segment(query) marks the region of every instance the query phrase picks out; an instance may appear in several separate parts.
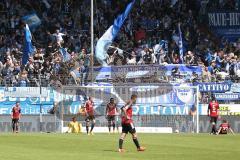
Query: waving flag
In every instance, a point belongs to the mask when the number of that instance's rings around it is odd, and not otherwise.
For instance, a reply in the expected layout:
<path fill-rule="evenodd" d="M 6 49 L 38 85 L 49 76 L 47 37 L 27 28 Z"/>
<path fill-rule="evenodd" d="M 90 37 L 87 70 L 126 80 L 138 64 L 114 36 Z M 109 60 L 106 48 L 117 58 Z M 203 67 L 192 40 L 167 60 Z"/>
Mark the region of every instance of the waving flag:
<path fill-rule="evenodd" d="M 27 23 L 24 29 L 24 48 L 22 60 L 22 63 L 24 66 L 27 62 L 29 58 L 29 56 L 31 56 L 34 51 L 34 48 L 32 44 L 32 38 L 30 30 L 28 26 L 28 25 Z"/>
<path fill-rule="evenodd" d="M 179 48 L 179 52 L 181 63 L 184 63 L 183 56 L 183 47 L 182 34 L 181 30 L 180 23 L 178 24 L 179 36 L 178 44 Z"/>
<path fill-rule="evenodd" d="M 26 16 L 22 17 L 22 21 L 27 24 L 28 24 L 28 26 L 31 30 L 33 33 L 37 26 L 38 27 L 42 23 L 40 18 L 38 17 L 36 13 L 31 13 L 33 14 L 24 15 Z"/>
<path fill-rule="evenodd" d="M 107 51 L 109 47 L 110 46 L 117 35 L 120 29 L 127 17 L 135 1 L 136 0 L 134 0 L 128 4 L 124 12 L 120 15 L 114 20 L 114 24 L 109 27 L 108 29 L 98 41 L 96 47 L 96 57 L 100 64 L 104 65 L 102 66 L 107 66 L 106 61 L 105 63 Z"/>
<path fill-rule="evenodd" d="M 70 60 L 71 59 L 71 55 L 67 52 L 67 49 L 62 47 L 62 48 L 59 49 L 60 52 L 63 58 L 63 62 L 66 62 Z"/>
<path fill-rule="evenodd" d="M 161 47 L 162 48 L 163 48 L 165 52 L 168 52 L 168 41 L 164 40 L 161 40 L 159 44 Z"/>

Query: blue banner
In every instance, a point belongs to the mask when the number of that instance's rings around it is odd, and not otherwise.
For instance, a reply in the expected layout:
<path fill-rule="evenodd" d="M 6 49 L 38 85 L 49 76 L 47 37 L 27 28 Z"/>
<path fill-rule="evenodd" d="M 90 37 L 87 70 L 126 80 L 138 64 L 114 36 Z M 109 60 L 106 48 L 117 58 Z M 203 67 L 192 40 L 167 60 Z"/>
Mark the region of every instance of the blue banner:
<path fill-rule="evenodd" d="M 210 28 L 214 31 L 217 36 L 223 37 L 231 41 L 234 41 L 240 37 L 240 12 L 234 11 L 214 11 L 208 13 L 208 24 Z"/>
<path fill-rule="evenodd" d="M 134 114 L 139 115 L 150 115 L 154 114 L 167 115 L 186 115 L 191 108 L 195 105 L 195 93 L 194 89 L 181 88 L 182 85 L 177 84 L 169 88 L 163 84 L 153 84 L 155 85 L 134 86 L 127 88 L 123 87 L 114 89 L 112 88 L 96 89 L 96 88 L 91 89 L 86 87 L 77 89 L 78 88 L 65 89 L 63 93 L 57 92 L 50 88 L 43 88 L 44 92 L 49 92 L 41 98 L 41 102 L 38 93 L 39 91 L 38 87 L 32 87 L 30 89 L 36 88 L 35 92 L 32 90 L 31 94 L 24 94 L 30 87 L 19 87 L 17 89 L 11 88 L 0 87 L 0 114 L 11 114 L 11 108 L 15 105 L 16 101 L 19 101 L 22 110 L 22 114 L 30 114 L 32 115 L 40 113 L 40 104 L 42 107 L 43 114 L 47 114 L 48 112 L 53 106 L 55 102 L 59 102 L 59 107 L 64 106 L 64 113 L 77 114 L 79 110 L 84 104 L 88 96 L 92 96 L 94 101 L 96 110 L 99 111 L 99 115 L 103 115 L 104 109 L 111 96 L 115 97 L 113 92 L 116 92 L 120 98 L 116 98 L 116 102 L 118 103 L 118 107 L 122 107 L 131 94 L 137 90 L 139 97 L 135 106 L 134 107 Z M 231 88 L 231 84 L 225 83 L 199 83 L 200 91 L 205 92 L 222 92 L 227 91 Z M 240 93 L 215 93 L 217 100 L 240 100 Z M 207 112 L 200 105 L 200 114 Z M 11 97 L 21 92 L 23 97 Z M 157 86 L 159 89 L 154 90 Z M 124 98 L 124 101 L 120 100 Z M 183 87 L 186 86 L 184 83 Z"/>
<path fill-rule="evenodd" d="M 226 92 L 230 90 L 231 88 L 231 83 L 225 82 L 221 83 L 198 83 L 194 84 L 199 86 L 199 91 L 202 92 Z"/>
<path fill-rule="evenodd" d="M 30 95 L 32 94 L 27 95 L 22 92 L 22 97 L 16 97 L 8 96 L 9 94 L 9 90 L 8 90 L 4 87 L 0 87 L 0 114 L 11 114 L 11 110 L 14 105 L 15 105 L 16 101 L 19 101 L 20 103 L 22 114 L 39 114 L 40 112 L 40 106 L 41 104 L 43 114 L 47 114 L 47 113 L 53 106 L 55 98 L 54 97 L 54 93 L 52 89 L 51 88 L 45 89 L 49 93 L 47 97 L 42 97 L 40 102 L 40 95 L 39 93 L 37 98 L 36 96 L 34 97 Z M 19 92 L 22 88 L 24 92 L 26 89 L 27 88 L 31 88 L 29 87 L 18 87 L 17 89 L 13 89 L 13 91 L 14 91 L 18 90 Z M 31 87 L 33 89 L 34 88 L 39 89 L 39 87 Z M 11 94 L 14 95 L 14 94 L 16 93 Z"/>
<path fill-rule="evenodd" d="M 202 68 L 199 66 L 189 66 L 182 64 L 177 65 L 171 64 L 167 65 L 130 65 L 118 66 L 94 67 L 94 73 L 92 74 L 97 74 L 96 76 L 96 80 L 106 79 L 107 78 L 112 79 L 116 79 L 120 76 L 121 77 L 125 76 L 124 78 L 128 79 L 137 78 L 142 78 L 152 76 L 160 77 L 163 76 L 172 76 L 173 74 L 177 74 L 177 76 L 181 77 L 190 78 L 193 73 L 197 74 L 200 76 L 202 73 Z"/>
<path fill-rule="evenodd" d="M 194 105 L 165 105 L 167 106 L 160 105 L 136 104 L 137 105 L 133 106 L 133 114 L 136 115 L 188 115 L 190 110 L 193 106 Z M 78 102 L 73 102 L 67 110 L 66 107 L 64 113 L 76 114 L 79 113 L 80 105 L 82 103 Z M 101 111 L 106 107 L 106 105 L 102 105 L 98 104 L 99 105 L 95 105 L 96 109 L 96 110 Z M 120 109 L 121 108 L 123 104 L 119 104 L 116 106 Z M 103 113 L 98 113 L 95 115 L 103 115 Z M 199 108 L 199 112 L 200 111 L 203 109 Z"/>
<path fill-rule="evenodd" d="M 177 105 L 179 106 L 174 105 L 164 106 L 157 106 L 141 105 L 137 105 L 133 107 L 133 113 L 136 115 L 189 115 L 190 111 L 191 110 L 193 106 L 189 105 L 183 105 L 185 106 Z M 204 113 L 202 111 L 202 105 L 199 105 L 199 115 L 203 115 Z"/>
<path fill-rule="evenodd" d="M 194 89 L 180 89 L 178 85 L 177 87 L 171 85 L 161 84 L 157 84 L 151 86 L 147 85 L 137 86 L 129 86 L 123 87 L 109 86 L 106 88 L 93 88 L 95 87 L 87 88 L 78 88 L 80 89 L 74 88 L 66 89 L 65 92 L 66 97 L 64 98 L 65 102 L 70 102 L 72 106 L 78 107 L 85 103 L 86 97 L 91 96 L 93 99 L 96 106 L 100 107 L 104 104 L 108 103 L 110 97 L 114 97 L 120 106 L 124 105 L 125 102 L 129 100 L 131 94 L 136 92 L 139 96 L 137 100 L 137 105 L 144 105 L 148 106 L 155 105 L 183 105 L 188 104 L 186 105 L 191 105 L 195 104 L 195 98 L 193 95 L 195 94 Z M 67 95 L 67 93 L 74 93 L 71 95 Z M 117 93 L 118 97 L 115 96 Z M 65 104 L 69 106 L 69 104 Z"/>
<path fill-rule="evenodd" d="M 240 100 L 240 94 L 238 93 L 215 93 L 214 95 L 217 100 L 228 100 L 226 101 Z"/>

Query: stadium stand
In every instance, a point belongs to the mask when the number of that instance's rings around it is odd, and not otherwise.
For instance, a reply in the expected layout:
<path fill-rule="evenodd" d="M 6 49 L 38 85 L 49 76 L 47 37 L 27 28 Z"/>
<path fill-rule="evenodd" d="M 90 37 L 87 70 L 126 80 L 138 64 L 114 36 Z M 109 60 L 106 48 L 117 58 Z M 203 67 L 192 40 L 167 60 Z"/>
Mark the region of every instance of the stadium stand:
<path fill-rule="evenodd" d="M 86 0 L 79 1 L 75 0 L 44 0 L 40 1 L 28 0 L 3 0 L 0 4 L 1 13 L 0 17 L 1 21 L 0 38 L 0 80 L 2 85 L 7 86 L 38 86 L 40 81 L 43 85 L 50 85 L 52 80 L 58 81 L 64 84 L 77 84 L 84 85 L 88 81 L 89 69 L 91 65 L 90 42 L 90 1 Z M 233 10 L 239 8 L 235 4 L 235 0 L 211 1 L 197 1 L 177 0 L 173 1 L 165 0 L 142 0 L 137 2 L 132 12 L 114 43 L 111 49 L 108 50 L 108 57 L 107 61 L 109 65 L 116 65 L 169 64 L 176 64 L 180 63 L 179 47 L 175 40 L 178 33 L 178 23 L 180 23 L 183 36 L 184 54 L 184 64 L 190 65 L 202 66 L 202 77 L 197 77 L 198 81 L 209 82 L 215 82 L 227 80 L 234 82 L 239 82 L 240 72 L 240 39 L 233 42 L 219 40 L 206 26 L 204 22 L 204 16 L 207 11 L 215 8 Z M 121 0 L 125 3 L 120 3 L 117 1 L 103 0 L 105 1 L 95 1 L 95 17 L 94 21 L 95 39 L 95 44 L 108 27 L 112 24 L 114 17 L 124 8 L 123 4 L 127 4 L 127 0 Z M 32 29 L 33 39 L 33 43 L 36 48 L 34 55 L 30 58 L 25 66 L 21 66 L 21 60 L 23 49 L 23 24 L 22 17 L 31 13 L 34 13 L 41 18 L 41 25 Z M 61 55 L 61 48 L 66 48 L 71 57 L 66 63 Z M 99 65 L 94 58 L 94 67 Z M 80 79 L 78 84 L 75 80 L 76 76 Z M 156 45 L 161 43 L 164 44 L 162 48 Z"/>

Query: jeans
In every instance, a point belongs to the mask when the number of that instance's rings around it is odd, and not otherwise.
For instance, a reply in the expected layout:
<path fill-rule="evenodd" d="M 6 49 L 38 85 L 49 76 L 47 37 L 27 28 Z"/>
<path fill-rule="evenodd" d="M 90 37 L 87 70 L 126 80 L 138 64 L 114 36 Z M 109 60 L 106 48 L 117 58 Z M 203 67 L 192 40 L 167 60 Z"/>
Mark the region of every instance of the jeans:
<path fill-rule="evenodd" d="M 86 85 L 87 83 L 88 78 L 89 74 L 89 67 L 87 66 L 86 65 L 82 73 L 81 74 L 81 85 Z"/>

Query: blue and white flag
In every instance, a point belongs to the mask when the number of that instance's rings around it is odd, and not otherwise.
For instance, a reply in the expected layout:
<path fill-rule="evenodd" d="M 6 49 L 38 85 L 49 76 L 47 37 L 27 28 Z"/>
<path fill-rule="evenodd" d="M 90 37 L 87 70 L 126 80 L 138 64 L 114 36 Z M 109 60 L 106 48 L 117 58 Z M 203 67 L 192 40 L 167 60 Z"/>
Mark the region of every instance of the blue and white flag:
<path fill-rule="evenodd" d="M 159 44 L 160 44 L 160 45 L 164 50 L 164 51 L 168 52 L 168 41 L 164 40 L 161 40 Z"/>
<path fill-rule="evenodd" d="M 63 58 L 63 62 L 69 61 L 71 59 L 71 55 L 67 52 L 67 49 L 62 47 L 62 48 L 59 49 L 60 52 Z"/>
<path fill-rule="evenodd" d="M 162 40 L 158 43 L 160 44 L 156 44 L 153 48 L 154 52 L 154 54 L 159 54 L 161 49 L 163 49 L 166 54 L 168 51 L 168 42 L 164 40 Z"/>
<path fill-rule="evenodd" d="M 27 62 L 29 58 L 29 56 L 31 56 L 33 54 L 34 50 L 34 48 L 32 44 L 32 36 L 30 30 L 28 26 L 28 25 L 27 23 L 24 29 L 24 49 L 22 59 L 22 63 L 24 66 Z"/>
<path fill-rule="evenodd" d="M 178 1 L 179 0 L 171 0 L 171 7 L 173 7 Z"/>
<path fill-rule="evenodd" d="M 179 35 L 179 39 L 178 44 L 179 48 L 179 52 L 181 63 L 184 63 L 183 54 L 183 47 L 182 34 L 181 30 L 180 23 L 178 25 Z"/>
<path fill-rule="evenodd" d="M 40 25 L 41 25 L 41 21 L 39 17 L 38 17 L 36 13 L 31 13 L 33 14 L 25 15 L 26 16 L 22 17 L 22 21 L 27 24 L 28 24 L 29 28 L 31 28 L 32 31 L 37 27 Z"/>
<path fill-rule="evenodd" d="M 117 35 L 120 29 L 127 17 L 135 1 L 136 0 L 134 0 L 128 4 L 124 12 L 120 15 L 114 20 L 114 24 L 109 27 L 108 29 L 98 41 L 96 47 L 96 57 L 100 64 L 104 66 L 107 66 L 106 59 L 107 51 L 109 47 L 110 46 Z"/>

